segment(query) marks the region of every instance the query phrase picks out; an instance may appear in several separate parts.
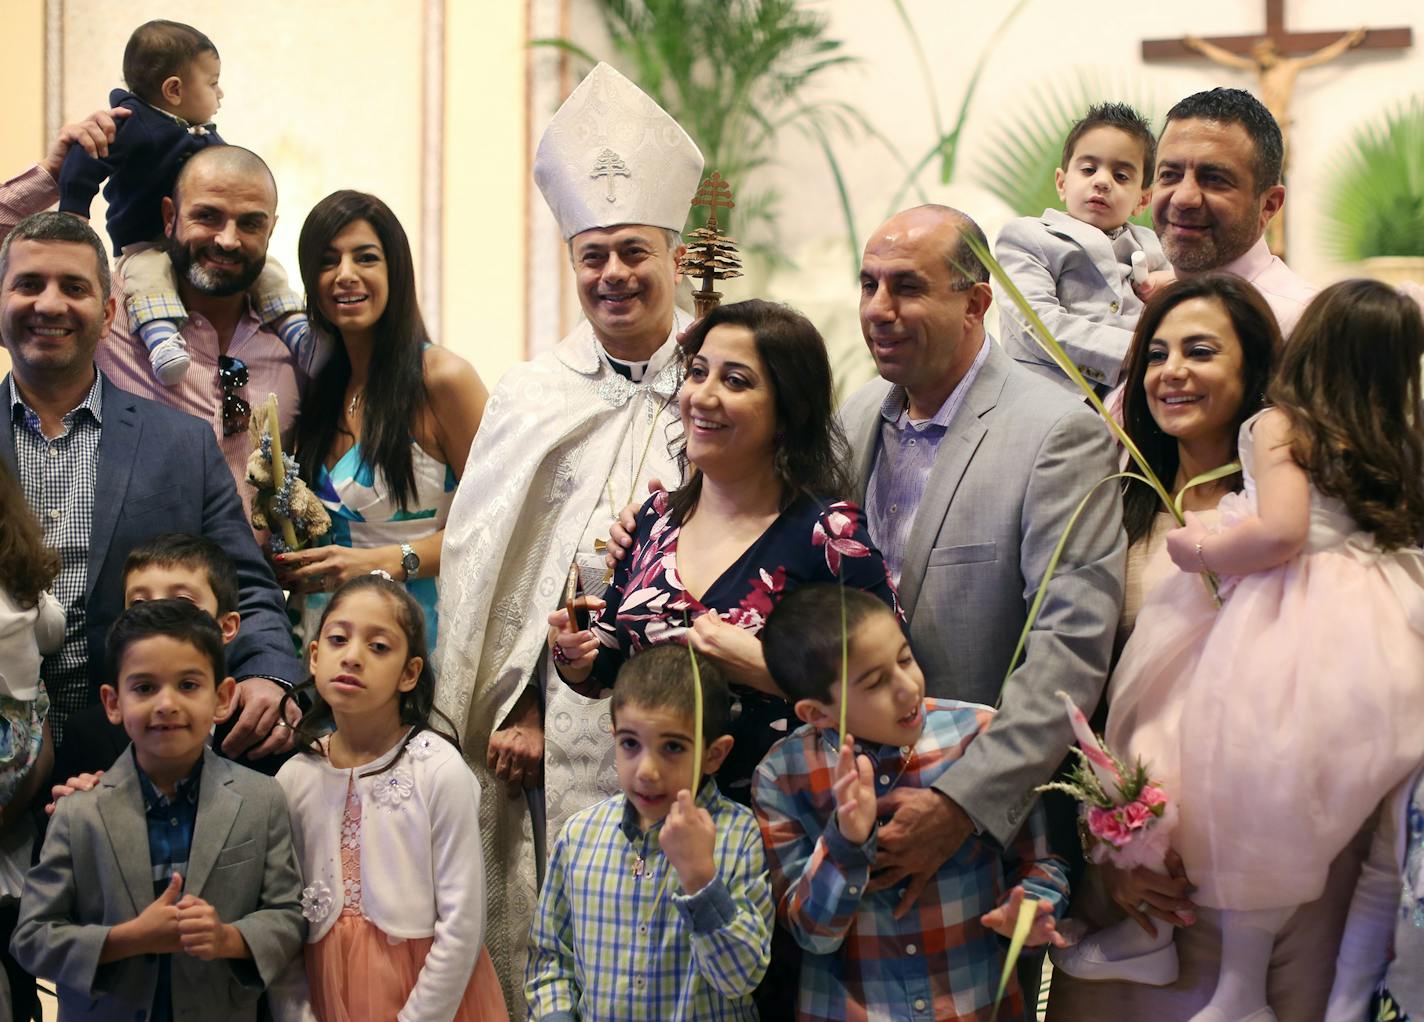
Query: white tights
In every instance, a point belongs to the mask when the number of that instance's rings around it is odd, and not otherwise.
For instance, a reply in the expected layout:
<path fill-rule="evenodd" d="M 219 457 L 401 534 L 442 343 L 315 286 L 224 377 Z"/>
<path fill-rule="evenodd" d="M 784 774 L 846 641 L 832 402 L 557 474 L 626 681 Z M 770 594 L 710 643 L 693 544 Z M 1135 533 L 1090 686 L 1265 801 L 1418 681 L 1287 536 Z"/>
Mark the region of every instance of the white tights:
<path fill-rule="evenodd" d="M 1295 910 L 1295 905 L 1278 908 L 1245 911 L 1225 910 L 1221 912 L 1222 945 L 1220 970 L 1216 989 L 1208 1005 L 1191 1018 L 1188 1022 L 1264 1022 L 1275 1019 L 1266 1002 L 1267 974 L 1276 936 Z"/>

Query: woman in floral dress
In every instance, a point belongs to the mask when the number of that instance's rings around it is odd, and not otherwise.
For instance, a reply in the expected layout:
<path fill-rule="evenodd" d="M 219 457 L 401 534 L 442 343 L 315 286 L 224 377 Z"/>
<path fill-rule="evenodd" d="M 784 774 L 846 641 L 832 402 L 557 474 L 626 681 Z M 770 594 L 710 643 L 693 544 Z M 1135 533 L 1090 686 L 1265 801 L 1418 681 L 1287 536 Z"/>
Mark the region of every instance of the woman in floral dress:
<path fill-rule="evenodd" d="M 804 583 L 836 581 L 874 593 L 899 612 L 896 595 L 881 555 L 872 546 L 860 508 L 842 498 L 851 490 L 845 439 L 833 417 L 831 372 L 822 338 L 810 322 L 784 305 L 748 300 L 720 308 L 693 326 L 685 340 L 687 375 L 678 398 L 683 429 L 681 459 L 691 468 L 681 489 L 656 492 L 639 510 L 630 553 L 621 561 L 605 600 L 583 600 L 598 613 L 588 629 L 570 628 L 566 609 L 551 614 L 551 646 L 562 679 L 588 697 L 610 689 L 623 660 L 645 648 L 667 642 L 690 643 L 697 653 L 714 658 L 730 673 L 739 709 L 732 724 L 735 746 L 717 776 L 726 796 L 749 805 L 751 774 L 772 744 L 795 727 L 792 710 L 767 673 L 758 638 L 766 617 L 782 594 Z"/>

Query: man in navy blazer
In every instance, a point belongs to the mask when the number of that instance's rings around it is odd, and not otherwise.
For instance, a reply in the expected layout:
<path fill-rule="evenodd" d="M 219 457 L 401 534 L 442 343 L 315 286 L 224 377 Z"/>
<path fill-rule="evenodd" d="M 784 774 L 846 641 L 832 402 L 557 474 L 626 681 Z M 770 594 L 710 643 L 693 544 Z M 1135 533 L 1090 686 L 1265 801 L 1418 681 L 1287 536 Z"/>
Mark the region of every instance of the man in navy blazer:
<path fill-rule="evenodd" d="M 40 213 L 22 220 L 0 245 L 0 337 L 12 357 L 13 371 L 0 386 L 8 414 L 8 428 L 0 430 L 0 461 L 19 478 L 52 546 L 60 550 L 64 565 L 55 585 L 71 618 L 64 649 L 44 663 L 56 726 L 75 709 L 97 700 L 106 631 L 123 607 L 123 565 L 131 548 L 161 532 L 181 531 L 205 535 L 220 544 L 238 567 L 242 626 L 228 650 L 232 674 L 239 679 L 240 718 L 223 746 L 226 752 L 266 756 L 290 745 L 290 729 L 275 727 L 282 688 L 303 678 L 288 632 L 281 591 L 256 545 L 231 476 L 206 422 L 118 389 L 95 368 L 93 355 L 116 313 L 103 244 L 85 222 L 63 213 Z"/>

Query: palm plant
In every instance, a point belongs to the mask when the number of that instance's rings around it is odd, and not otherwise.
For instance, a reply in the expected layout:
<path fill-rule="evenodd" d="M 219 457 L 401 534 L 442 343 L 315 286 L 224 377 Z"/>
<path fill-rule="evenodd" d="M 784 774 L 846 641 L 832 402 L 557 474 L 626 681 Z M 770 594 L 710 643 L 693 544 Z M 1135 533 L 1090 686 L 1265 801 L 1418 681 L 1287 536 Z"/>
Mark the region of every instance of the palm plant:
<path fill-rule="evenodd" d="M 1069 80 L 1037 85 L 1017 111 L 1002 118 L 987 143 L 975 171 L 984 186 L 1021 216 L 1037 216 L 1046 208 L 1063 209 L 1054 185 L 1054 171 L 1060 166 L 1063 142 L 1072 126 L 1093 103 L 1123 99 L 1122 92 L 1081 71 Z M 1140 94 L 1128 101 L 1153 124 L 1158 119 L 1156 104 L 1144 101 Z M 1145 209 L 1132 221 L 1150 227 L 1150 215 Z"/>
<path fill-rule="evenodd" d="M 1360 127 L 1343 153 L 1335 159 L 1334 176 L 1326 203 L 1323 241 L 1333 257 L 1345 263 L 1381 256 L 1424 256 L 1424 96 L 1417 95 L 1388 111 L 1383 117 Z"/>
<path fill-rule="evenodd" d="M 857 62 L 827 35 L 827 17 L 794 0 L 598 0 L 598 7 L 616 54 L 611 60 L 674 117 L 701 148 L 708 165 L 737 187 L 737 231 L 748 250 L 777 261 L 775 215 L 780 196 L 775 188 L 760 182 L 782 133 L 797 132 L 833 160 L 830 139 L 836 133 L 884 138 L 849 102 L 807 97 L 833 71 Z M 593 65 L 597 58 L 569 39 L 537 39 L 532 44 L 558 47 Z M 705 226 L 706 211 L 698 208 L 689 219 L 688 230 Z"/>

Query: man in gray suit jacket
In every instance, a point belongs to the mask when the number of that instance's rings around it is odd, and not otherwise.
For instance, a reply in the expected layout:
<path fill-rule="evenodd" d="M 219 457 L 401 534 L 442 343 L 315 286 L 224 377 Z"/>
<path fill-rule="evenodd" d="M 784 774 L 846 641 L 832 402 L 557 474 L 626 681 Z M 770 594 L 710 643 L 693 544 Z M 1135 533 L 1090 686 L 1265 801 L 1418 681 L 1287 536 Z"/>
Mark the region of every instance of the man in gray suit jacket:
<path fill-rule="evenodd" d="M 301 905 L 302 889 L 285 798 L 277 782 L 219 757 L 206 745 L 213 722 L 229 710 L 236 684 L 225 672 L 222 634 L 211 616 L 184 599 L 141 602 L 121 616 L 109 634 L 104 702 L 110 720 L 123 725 L 133 743 L 94 788 L 60 799 L 37 863 L 27 877 L 11 950 L 21 965 L 57 983 L 62 1017 L 165 1022 L 204 1015 L 216 1020 L 256 1020 L 259 995 L 298 954 L 307 931 Z"/>
<path fill-rule="evenodd" d="M 155 955 L 140 955 L 100 965 L 105 936 L 114 925 L 134 918 L 155 901 L 143 796 L 133 756 L 125 753 L 92 789 L 60 799 L 39 863 L 31 870 L 13 943 L 14 956 L 29 970 L 58 983 L 63 1008 L 90 1006 L 86 1018 L 133 1021 L 152 1003 L 159 969 Z M 300 951 L 306 930 L 300 907 L 301 879 L 294 854 L 285 799 L 275 780 L 234 764 L 208 750 L 204 753 L 195 829 L 182 891 L 210 903 L 221 920 L 233 922 L 251 952 L 251 959 L 207 962 L 179 953 L 173 954 L 171 994 L 175 1018 L 254 1019 L 259 995 Z"/>
<path fill-rule="evenodd" d="M 934 789 L 892 792 L 881 803 L 894 817 L 879 830 L 876 886 L 906 885 L 901 906 L 912 904 L 929 877 L 976 831 L 1007 844 L 1073 741 L 1057 690 L 1063 690 L 1091 714 L 1104 685 L 1121 604 L 1126 542 L 1116 487 L 1098 489 L 1072 534 L 1018 665 L 1008 674 L 1015 643 L 1053 551 L 1075 508 L 1094 484 L 1117 470 L 1110 433 L 1083 401 L 1016 364 L 985 332 L 983 318 L 993 299 L 987 274 L 962 239 L 969 232 L 984 242 L 981 230 L 965 215 L 943 206 L 924 206 L 901 213 L 880 227 L 866 245 L 861 270 L 861 326 L 882 378 L 858 390 L 841 408 L 872 537 L 895 573 L 914 649 L 926 677 L 927 694 L 1000 706 L 996 720 Z"/>

